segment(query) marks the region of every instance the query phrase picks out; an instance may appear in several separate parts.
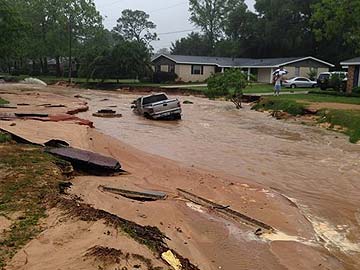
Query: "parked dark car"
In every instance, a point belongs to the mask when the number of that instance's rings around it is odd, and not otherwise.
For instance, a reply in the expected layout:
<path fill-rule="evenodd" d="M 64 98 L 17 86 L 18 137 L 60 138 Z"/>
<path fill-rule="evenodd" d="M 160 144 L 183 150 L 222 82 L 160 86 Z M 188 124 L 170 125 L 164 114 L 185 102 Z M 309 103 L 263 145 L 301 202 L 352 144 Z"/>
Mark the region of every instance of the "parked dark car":
<path fill-rule="evenodd" d="M 320 73 L 317 80 L 317 84 L 320 88 L 322 90 L 326 90 L 329 88 L 335 88 L 334 82 L 335 81 L 331 79 L 335 76 L 339 76 L 339 78 L 341 81 L 341 89 L 345 89 L 346 88 L 347 78 L 347 72 L 339 71 L 335 71 L 337 72 L 326 72 Z"/>

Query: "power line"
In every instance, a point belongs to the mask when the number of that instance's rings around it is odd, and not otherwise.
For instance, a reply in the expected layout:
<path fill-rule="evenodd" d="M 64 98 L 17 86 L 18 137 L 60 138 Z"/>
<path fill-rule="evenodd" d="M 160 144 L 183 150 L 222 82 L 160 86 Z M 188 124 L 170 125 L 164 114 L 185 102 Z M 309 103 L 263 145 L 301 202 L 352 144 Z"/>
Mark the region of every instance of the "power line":
<path fill-rule="evenodd" d="M 149 11 L 149 13 L 153 13 L 161 11 L 170 9 L 176 7 L 183 5 L 188 3 L 188 1 L 183 1 L 181 2 L 171 6 L 161 8 Z"/>
<path fill-rule="evenodd" d="M 195 29 L 182 30 L 170 32 L 159 33 L 156 35 L 167 35 L 181 33 L 189 32 L 193 31 L 200 30 L 199 28 L 193 28 Z"/>
<path fill-rule="evenodd" d="M 105 5 L 102 5 L 96 8 L 101 8 L 110 6 L 123 2 L 127 0 L 117 0 L 113 2 Z"/>

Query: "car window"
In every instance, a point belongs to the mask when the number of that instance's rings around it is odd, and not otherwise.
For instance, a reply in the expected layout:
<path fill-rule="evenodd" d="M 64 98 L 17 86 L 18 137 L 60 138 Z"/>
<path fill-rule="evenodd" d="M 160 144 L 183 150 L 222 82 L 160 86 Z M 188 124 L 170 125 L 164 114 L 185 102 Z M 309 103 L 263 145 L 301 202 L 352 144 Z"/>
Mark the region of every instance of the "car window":
<path fill-rule="evenodd" d="M 328 74 L 320 74 L 318 78 L 320 80 L 325 79 L 329 79 L 330 75 Z"/>
<path fill-rule="evenodd" d="M 161 94 L 159 95 L 155 95 L 147 97 L 146 96 L 143 100 L 143 105 L 154 103 L 161 101 L 166 100 L 168 99 L 166 95 L 165 94 Z"/>
<path fill-rule="evenodd" d="M 294 81 L 309 81 L 305 78 L 298 78 Z"/>

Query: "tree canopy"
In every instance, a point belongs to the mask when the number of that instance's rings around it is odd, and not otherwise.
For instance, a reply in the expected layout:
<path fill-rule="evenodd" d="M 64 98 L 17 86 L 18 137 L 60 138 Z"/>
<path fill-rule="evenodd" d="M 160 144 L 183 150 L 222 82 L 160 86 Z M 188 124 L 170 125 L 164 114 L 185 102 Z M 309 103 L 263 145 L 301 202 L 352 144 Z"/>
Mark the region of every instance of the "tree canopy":
<path fill-rule="evenodd" d="M 337 64 L 342 60 L 356 56 L 355 53 L 360 53 L 359 45 L 360 35 L 360 1 L 312 0 L 255 0 L 255 12 L 249 10 L 243 0 L 222 1 L 218 0 L 189 0 L 191 17 L 190 21 L 202 31 L 198 34 L 191 33 L 186 37 L 180 39 L 173 43 L 171 51 L 175 54 L 208 55 L 234 57 L 251 57 L 256 58 L 273 57 L 316 56 Z"/>
<path fill-rule="evenodd" d="M 126 9 L 122 12 L 122 16 L 117 20 L 117 24 L 112 31 L 127 40 L 134 40 L 140 43 L 145 43 L 143 44 L 149 45 L 151 41 L 157 40 L 157 34 L 150 31 L 155 29 L 156 25 L 151 21 L 149 19 L 149 15 L 143 11 Z"/>

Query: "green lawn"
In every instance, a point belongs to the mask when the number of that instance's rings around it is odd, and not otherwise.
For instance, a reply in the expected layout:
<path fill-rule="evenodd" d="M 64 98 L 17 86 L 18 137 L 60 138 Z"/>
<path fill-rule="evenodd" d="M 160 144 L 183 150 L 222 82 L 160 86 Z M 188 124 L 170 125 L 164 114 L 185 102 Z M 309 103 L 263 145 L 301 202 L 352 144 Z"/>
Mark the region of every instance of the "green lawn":
<path fill-rule="evenodd" d="M 303 103 L 311 102 L 324 103 L 334 103 L 355 104 L 360 104 L 360 97 L 354 97 L 338 96 L 323 94 L 299 94 L 297 95 L 281 95 L 278 97 L 268 97 L 272 100 L 278 100 L 299 101 Z"/>
<path fill-rule="evenodd" d="M 243 90 L 244 95 L 245 94 L 264 93 L 272 93 L 274 90 L 274 86 L 270 84 L 265 84 L 253 83 Z M 293 89 L 283 88 L 282 91 L 293 91 L 295 92 L 300 91 L 315 90 L 317 89 L 299 88 Z M 189 87 L 189 89 L 202 92 L 206 91 L 207 87 L 202 86 L 198 87 L 194 86 L 193 87 Z"/>

